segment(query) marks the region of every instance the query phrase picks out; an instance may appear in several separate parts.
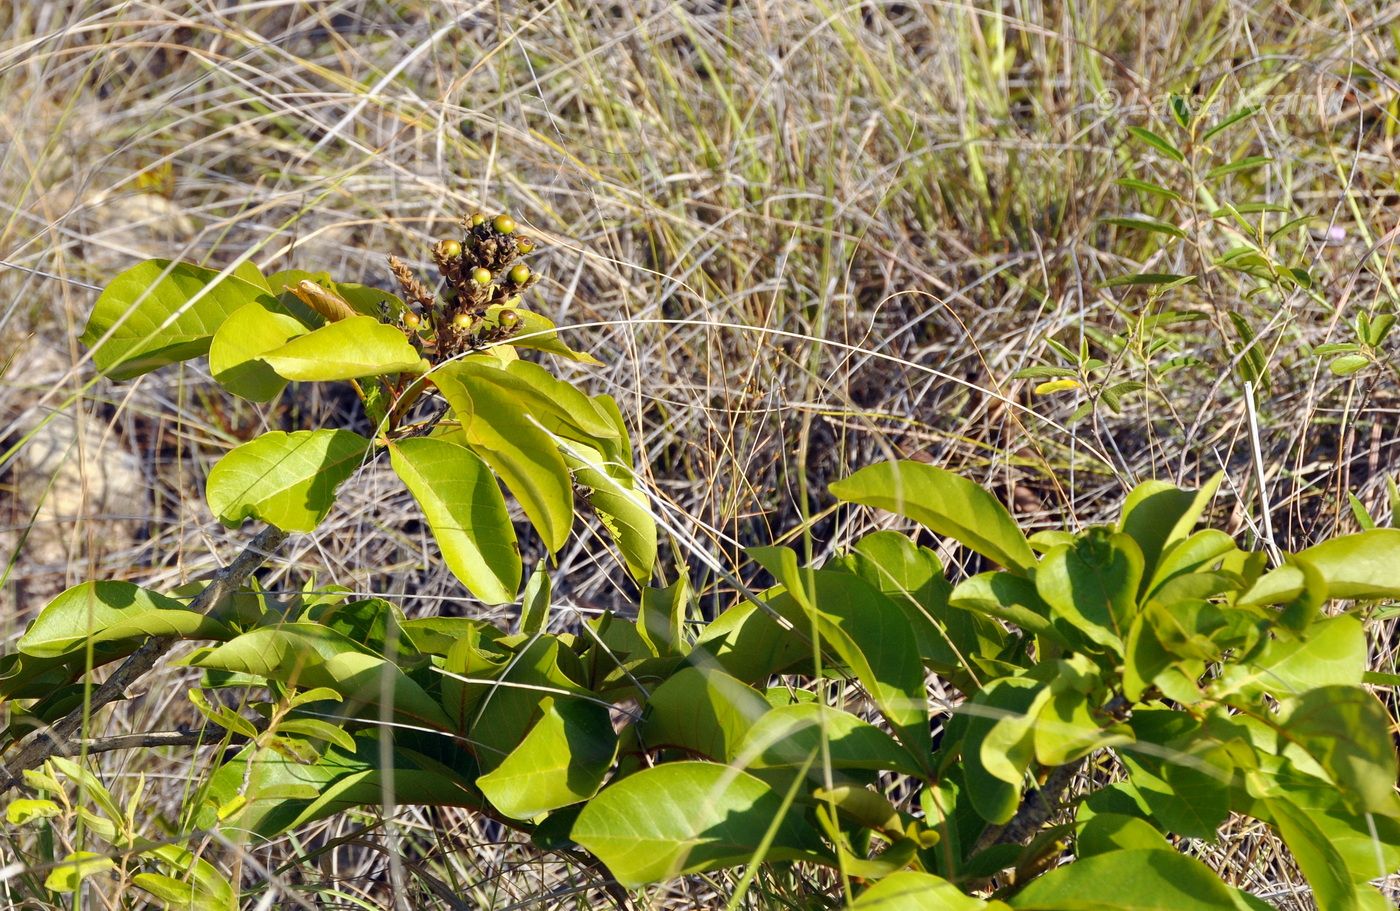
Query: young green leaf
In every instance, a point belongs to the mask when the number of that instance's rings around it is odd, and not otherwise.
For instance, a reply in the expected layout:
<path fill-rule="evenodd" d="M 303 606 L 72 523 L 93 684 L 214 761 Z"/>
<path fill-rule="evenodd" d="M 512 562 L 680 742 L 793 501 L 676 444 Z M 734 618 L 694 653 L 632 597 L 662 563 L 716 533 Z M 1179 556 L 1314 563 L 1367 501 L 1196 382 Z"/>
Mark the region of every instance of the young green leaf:
<path fill-rule="evenodd" d="M 262 354 L 261 359 L 283 378 L 296 381 L 333 381 L 388 374 L 425 372 L 426 364 L 401 331 L 368 316 L 353 316 L 328 324 Z"/>

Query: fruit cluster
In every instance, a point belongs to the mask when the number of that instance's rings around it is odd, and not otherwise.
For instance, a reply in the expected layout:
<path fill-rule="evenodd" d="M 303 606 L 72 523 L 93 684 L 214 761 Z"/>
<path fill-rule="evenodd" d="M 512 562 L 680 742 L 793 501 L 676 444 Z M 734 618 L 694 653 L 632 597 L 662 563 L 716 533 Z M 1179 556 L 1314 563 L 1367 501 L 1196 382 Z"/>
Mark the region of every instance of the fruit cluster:
<path fill-rule="evenodd" d="M 520 329 L 521 317 L 513 310 L 520 303 L 520 295 L 539 279 L 519 258 L 535 249 L 533 241 L 517 234 L 514 218 L 503 213 L 490 220 L 480 213 L 462 218 L 463 238 L 443 238 L 431 251 L 445 284 L 440 294 L 434 296 L 398 259 L 391 257 L 391 269 L 404 290 L 408 303 L 399 320 L 409 340 L 437 362 L 505 340 Z"/>

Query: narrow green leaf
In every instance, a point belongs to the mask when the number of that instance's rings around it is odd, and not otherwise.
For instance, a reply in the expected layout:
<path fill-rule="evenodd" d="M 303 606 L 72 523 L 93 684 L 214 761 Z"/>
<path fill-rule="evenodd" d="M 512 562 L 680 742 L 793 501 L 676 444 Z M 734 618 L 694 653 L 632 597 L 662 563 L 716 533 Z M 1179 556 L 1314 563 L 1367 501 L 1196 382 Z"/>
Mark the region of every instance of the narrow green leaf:
<path fill-rule="evenodd" d="M 1135 138 L 1157 150 L 1177 162 L 1185 162 L 1185 156 L 1177 147 L 1160 135 L 1145 128 L 1133 126 L 1128 126 L 1126 131 Z"/>
<path fill-rule="evenodd" d="M 1185 232 L 1179 227 L 1157 220 L 1146 217 L 1115 217 L 1102 219 L 1102 223 L 1114 226 L 1157 233 L 1179 238 L 1185 238 Z"/>
<path fill-rule="evenodd" d="M 1149 285 L 1162 286 L 1166 289 L 1182 286 L 1196 281 L 1198 276 L 1167 273 L 1140 273 L 1112 277 L 1103 283 L 1103 287 Z"/>
<path fill-rule="evenodd" d="M 213 514 L 226 525 L 235 527 L 250 518 L 258 519 L 286 531 L 310 532 L 325 518 L 334 502 L 336 488 L 353 473 L 363 459 L 370 441 L 349 430 L 324 430 L 267 433 L 230 451 L 211 470 L 206 485 L 206 498 Z"/>
<path fill-rule="evenodd" d="M 508 510 L 494 475 L 484 461 L 468 449 L 442 439 L 422 437 L 399 440 L 389 446 L 392 466 L 422 508 L 447 567 L 475 596 L 488 603 L 499 604 L 513 600 L 520 584 L 523 564 Z"/>

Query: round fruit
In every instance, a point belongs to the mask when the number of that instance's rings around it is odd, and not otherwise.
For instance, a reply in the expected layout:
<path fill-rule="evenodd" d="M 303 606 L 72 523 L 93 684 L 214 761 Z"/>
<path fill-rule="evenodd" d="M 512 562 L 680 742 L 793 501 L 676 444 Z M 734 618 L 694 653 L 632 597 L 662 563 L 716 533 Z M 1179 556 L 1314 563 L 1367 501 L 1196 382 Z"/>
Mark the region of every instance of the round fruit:
<path fill-rule="evenodd" d="M 421 320 L 417 314 L 411 311 L 407 311 L 403 315 L 402 319 L 405 326 L 410 329 L 417 329 L 421 324 Z"/>
<path fill-rule="evenodd" d="M 533 241 L 523 238 L 522 238 L 517 241 L 517 249 L 520 254 L 529 254 L 535 247 Z"/>
<path fill-rule="evenodd" d="M 504 310 L 498 316 L 497 321 L 499 326 L 504 329 L 513 329 L 519 326 L 521 322 L 521 317 L 516 313 L 509 310 Z"/>
<path fill-rule="evenodd" d="M 487 269 L 483 267 L 478 267 L 471 272 L 471 277 L 474 282 L 481 285 L 489 284 L 492 278 L 491 272 Z"/>
<path fill-rule="evenodd" d="M 469 313 L 458 313 L 452 320 L 453 324 L 456 328 L 465 330 L 471 328 L 474 322 L 474 318 Z"/>
<path fill-rule="evenodd" d="M 473 227 L 479 226 L 485 223 L 486 219 L 484 215 L 480 213 L 476 213 L 471 216 L 470 222 Z"/>
<path fill-rule="evenodd" d="M 462 251 L 462 246 L 460 242 L 454 239 L 444 239 L 439 242 L 437 250 L 444 259 L 450 259 L 458 257 Z"/>
<path fill-rule="evenodd" d="M 492 224 L 495 230 L 502 234 L 509 234 L 515 231 L 516 227 L 516 222 L 509 215 L 501 214 L 494 219 Z"/>
<path fill-rule="evenodd" d="M 528 267 L 522 264 L 517 264 L 509 271 L 509 278 L 513 283 L 522 285 L 529 280 L 531 273 Z"/>

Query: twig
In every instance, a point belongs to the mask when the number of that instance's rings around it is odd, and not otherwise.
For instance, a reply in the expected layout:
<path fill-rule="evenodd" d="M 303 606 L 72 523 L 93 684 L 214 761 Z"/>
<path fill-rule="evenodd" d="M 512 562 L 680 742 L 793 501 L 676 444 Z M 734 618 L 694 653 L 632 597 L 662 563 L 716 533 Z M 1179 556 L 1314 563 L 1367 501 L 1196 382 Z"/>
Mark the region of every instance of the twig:
<path fill-rule="evenodd" d="M 987 828 L 976 842 L 970 856 L 996 845 L 1009 844 L 1024 844 L 1032 838 L 1060 807 L 1061 796 L 1084 766 L 1085 761 L 1081 760 L 1053 768 L 1041 787 L 1027 794 L 1014 817 L 1004 826 Z"/>
<path fill-rule="evenodd" d="M 169 731 L 134 733 L 101 738 L 90 738 L 77 741 L 77 745 L 88 755 L 134 749 L 186 746 L 213 745 L 220 743 L 227 737 L 230 744 L 237 745 L 246 743 L 248 739 L 245 735 L 230 732 L 220 725 L 209 723 L 198 730 L 182 729 Z"/>
<path fill-rule="evenodd" d="M 35 768 L 57 754 L 70 755 L 83 745 L 75 736 L 100 708 L 126 698 L 126 690 L 153 668 L 156 662 L 168 652 L 176 640 L 171 637 L 156 637 L 148 640 L 127 658 L 108 679 L 94 689 L 86 702 L 53 724 L 32 733 L 10 762 L 0 769 L 0 795 L 23 783 L 23 771 Z M 228 565 L 214 574 L 209 583 L 190 604 L 191 609 L 201 614 L 208 613 L 225 596 L 238 590 L 250 574 L 259 567 L 286 538 L 288 533 L 269 526 L 261 531 L 245 549 Z"/>

